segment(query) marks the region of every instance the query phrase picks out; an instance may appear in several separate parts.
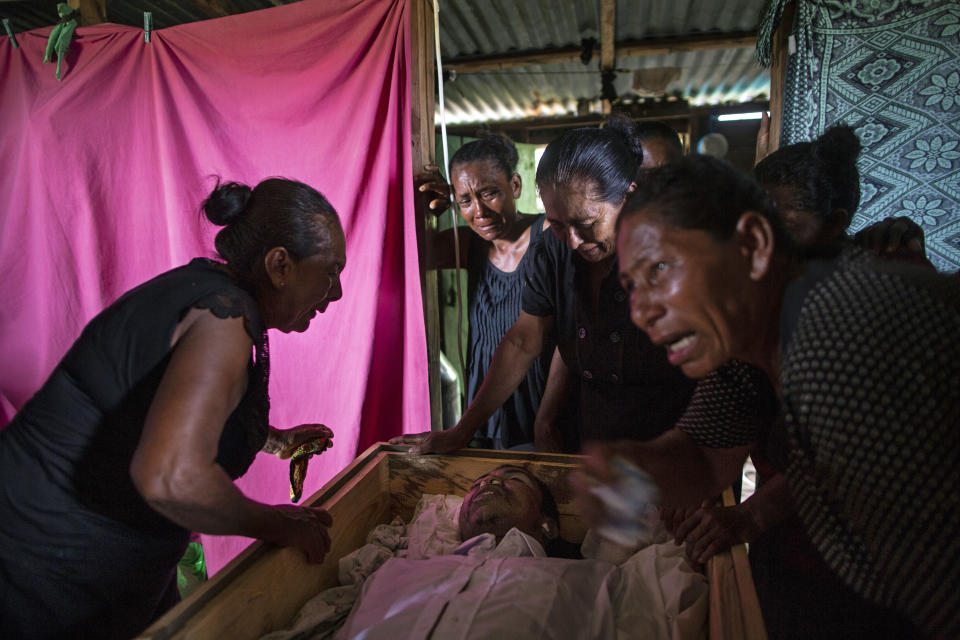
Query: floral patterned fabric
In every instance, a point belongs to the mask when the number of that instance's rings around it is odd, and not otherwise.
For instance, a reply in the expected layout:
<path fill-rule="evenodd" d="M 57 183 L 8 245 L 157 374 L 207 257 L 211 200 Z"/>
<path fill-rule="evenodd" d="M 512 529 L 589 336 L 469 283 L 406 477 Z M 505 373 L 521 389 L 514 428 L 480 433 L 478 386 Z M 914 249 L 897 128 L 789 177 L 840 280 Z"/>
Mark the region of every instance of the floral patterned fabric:
<path fill-rule="evenodd" d="M 960 4 L 950 0 L 798 0 L 794 34 L 797 52 L 788 59 L 781 138 L 781 145 L 811 140 L 835 123 L 853 126 L 864 147 L 858 165 L 861 173 L 862 203 L 851 224 L 851 232 L 890 216 L 908 216 L 924 228 L 928 256 L 937 269 L 954 271 L 960 267 Z M 769 62 L 770 41 L 786 0 L 771 0 L 761 24 L 757 55 L 762 62 Z"/>

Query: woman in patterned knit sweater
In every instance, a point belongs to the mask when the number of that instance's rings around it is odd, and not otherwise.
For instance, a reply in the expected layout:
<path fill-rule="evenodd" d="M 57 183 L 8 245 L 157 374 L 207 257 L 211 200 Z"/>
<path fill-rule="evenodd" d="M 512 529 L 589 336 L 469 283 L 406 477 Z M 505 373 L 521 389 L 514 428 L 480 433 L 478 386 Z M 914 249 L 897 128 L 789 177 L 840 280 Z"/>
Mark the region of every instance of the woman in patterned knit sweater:
<path fill-rule="evenodd" d="M 703 564 L 714 554 L 736 544 L 750 542 L 750 557 L 755 581 L 768 632 L 774 637 L 795 636 L 811 626 L 832 628 L 838 637 L 854 631 L 844 625 L 857 617 L 849 615 L 859 602 L 826 568 L 799 524 L 785 478 L 770 465 L 761 444 L 751 452 L 758 474 L 757 492 L 745 502 L 726 508 L 708 504 L 686 511 L 687 517 L 673 528 L 678 544 L 686 544 L 689 556 Z M 810 255 L 834 251 L 834 245 L 854 243 L 881 257 L 932 267 L 923 254 L 923 230 L 907 218 L 890 218 L 861 231 L 852 239 L 846 232 L 860 201 L 860 184 L 857 166 L 861 145 L 852 128 L 839 125 L 828 130 L 817 140 L 787 146 L 764 158 L 755 168 L 755 176 L 771 197 L 800 251 Z M 875 637 L 893 634 L 895 628 L 885 624 L 882 614 L 869 616 L 875 623 L 869 634 Z"/>
<path fill-rule="evenodd" d="M 879 631 L 885 635 L 934 635 L 955 638 L 960 632 L 960 478 L 956 463 L 960 449 L 960 290 L 953 279 L 923 268 L 876 260 L 857 250 L 800 259 L 780 218 L 759 186 L 722 162 L 699 156 L 651 173 L 622 213 L 618 238 L 623 284 L 630 291 L 632 320 L 668 352 L 671 362 L 692 377 L 701 377 L 735 357 L 767 371 L 781 398 L 781 419 L 768 438 L 767 455 L 785 476 L 799 521 L 826 568 L 863 603 L 847 612 L 845 623 L 852 634 Z M 921 483 L 902 482 L 922 469 L 926 472 Z M 795 629 L 798 635 L 831 629 Z"/>

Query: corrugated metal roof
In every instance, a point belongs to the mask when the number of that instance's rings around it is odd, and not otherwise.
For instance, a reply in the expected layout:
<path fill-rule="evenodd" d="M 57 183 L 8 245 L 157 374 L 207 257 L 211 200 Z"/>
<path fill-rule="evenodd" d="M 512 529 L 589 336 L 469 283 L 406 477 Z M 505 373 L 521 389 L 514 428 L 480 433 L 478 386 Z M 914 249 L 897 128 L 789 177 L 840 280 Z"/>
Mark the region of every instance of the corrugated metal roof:
<path fill-rule="evenodd" d="M 601 0 L 440 0 L 440 41 L 443 60 L 580 46 L 584 38 L 600 39 Z M 447 123 L 453 124 L 491 122 L 600 112 L 601 106 L 600 48 L 598 43 L 588 65 L 567 62 L 489 71 L 463 72 L 444 84 Z M 615 92 L 627 103 L 643 99 L 633 91 L 634 71 L 660 69 L 671 77 L 659 97 L 688 100 L 692 105 L 711 105 L 752 100 L 769 94 L 769 73 L 754 62 L 752 47 L 616 58 Z M 617 0 L 616 35 L 617 43 L 642 41 L 647 38 L 681 37 L 698 34 L 725 34 L 756 30 L 764 0 Z M 153 13 L 154 28 L 160 29 L 178 24 L 271 7 L 297 0 L 231 0 L 182 2 L 175 0 L 106 0 L 107 21 L 142 27 L 144 10 Z M 10 18 L 16 33 L 56 23 L 56 0 L 29 0 L 0 2 L 0 14 Z"/>
<path fill-rule="evenodd" d="M 445 57 L 451 58 L 579 45 L 584 38 L 600 38 L 600 0 L 438 0 L 440 9 L 441 53 Z M 708 32 L 727 33 L 756 29 L 765 0 L 618 0 L 616 12 L 616 39 L 621 42 L 652 37 L 679 36 Z"/>
<path fill-rule="evenodd" d="M 600 39 L 600 0 L 573 0 L 561 3 L 551 0 L 440 0 L 441 55 L 445 60 L 515 52 L 529 52 L 562 47 L 579 47 L 585 38 Z M 576 115 L 579 111 L 598 112 L 601 108 L 600 50 L 598 44 L 589 65 L 569 62 L 500 70 L 461 73 L 444 84 L 447 123 L 453 124 L 491 122 L 538 117 Z M 642 99 L 633 90 L 633 72 L 639 69 L 675 69 L 676 77 L 668 83 L 661 95 L 685 99 L 695 106 L 745 102 L 769 95 L 769 72 L 755 63 L 752 46 L 733 49 L 697 51 L 616 59 L 616 93 L 627 102 Z M 648 38 L 677 37 L 710 33 L 734 33 L 756 30 L 764 0 L 618 0 L 616 16 L 616 42 L 635 42 Z"/>
<path fill-rule="evenodd" d="M 587 67 L 577 63 L 564 63 L 511 69 L 460 74 L 444 84 L 446 117 L 449 124 L 512 120 L 535 117 L 577 115 L 579 101 L 586 101 L 588 110 L 595 112 L 600 109 L 601 73 L 597 66 Z M 678 76 L 666 86 L 664 96 L 687 99 L 692 105 L 711 105 L 746 102 L 769 94 L 769 72 L 756 64 L 752 47 L 729 50 L 688 52 L 617 60 L 616 93 L 628 102 L 642 98 L 633 93 L 633 71 L 640 69 L 675 69 Z"/>

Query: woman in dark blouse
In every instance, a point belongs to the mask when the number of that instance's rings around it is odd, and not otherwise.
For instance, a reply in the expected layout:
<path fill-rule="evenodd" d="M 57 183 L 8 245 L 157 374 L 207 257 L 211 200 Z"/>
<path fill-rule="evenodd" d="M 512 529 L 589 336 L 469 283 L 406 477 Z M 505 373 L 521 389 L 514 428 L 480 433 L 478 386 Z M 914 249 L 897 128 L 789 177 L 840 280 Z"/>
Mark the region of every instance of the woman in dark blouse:
<path fill-rule="evenodd" d="M 302 549 L 309 561 L 320 562 L 329 550 L 329 513 L 310 507 L 262 504 L 246 498 L 231 482 L 247 470 L 259 450 L 288 458 L 302 442 L 333 436 L 322 424 L 279 430 L 269 425 L 267 329 L 303 333 L 315 315 L 341 296 L 340 274 L 345 264 L 345 240 L 337 214 L 324 197 L 306 184 L 270 178 L 253 189 L 233 182 L 217 186 L 203 205 L 207 217 L 222 228 L 215 243 L 223 262 L 200 259 L 160 275 L 124 295 L 90 322 L 43 386 L 0 433 L 0 638 L 132 637 L 176 601 L 176 566 L 193 532 L 252 537 Z"/>

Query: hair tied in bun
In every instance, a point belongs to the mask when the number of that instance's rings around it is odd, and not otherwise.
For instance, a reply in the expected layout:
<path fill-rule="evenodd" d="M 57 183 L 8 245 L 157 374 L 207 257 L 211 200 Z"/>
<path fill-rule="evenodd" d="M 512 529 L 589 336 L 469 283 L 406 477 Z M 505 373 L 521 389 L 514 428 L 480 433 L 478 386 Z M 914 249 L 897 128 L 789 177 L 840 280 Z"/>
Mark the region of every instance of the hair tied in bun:
<path fill-rule="evenodd" d="M 236 182 L 228 182 L 221 184 L 218 179 L 217 184 L 202 206 L 206 217 L 214 224 L 220 226 L 228 226 L 237 221 L 244 213 L 253 191 L 249 186 Z"/>

